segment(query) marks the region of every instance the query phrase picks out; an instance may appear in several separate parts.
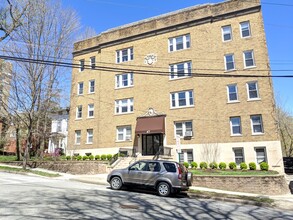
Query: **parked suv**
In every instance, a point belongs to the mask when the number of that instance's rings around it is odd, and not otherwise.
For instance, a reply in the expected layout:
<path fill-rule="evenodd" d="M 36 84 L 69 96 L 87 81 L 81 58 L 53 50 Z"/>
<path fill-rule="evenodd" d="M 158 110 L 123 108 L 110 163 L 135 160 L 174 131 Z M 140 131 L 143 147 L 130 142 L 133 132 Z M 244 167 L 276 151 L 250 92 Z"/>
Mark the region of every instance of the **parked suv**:
<path fill-rule="evenodd" d="M 167 196 L 171 193 L 176 193 L 187 190 L 192 183 L 192 173 L 188 172 L 186 168 L 181 164 L 172 161 L 154 160 L 143 160 L 135 162 L 128 167 L 124 169 L 120 169 L 114 170 L 108 175 L 107 180 L 110 184 L 111 188 L 115 190 L 119 190 L 124 185 L 133 185 L 153 188 L 157 191 L 160 196 Z"/>

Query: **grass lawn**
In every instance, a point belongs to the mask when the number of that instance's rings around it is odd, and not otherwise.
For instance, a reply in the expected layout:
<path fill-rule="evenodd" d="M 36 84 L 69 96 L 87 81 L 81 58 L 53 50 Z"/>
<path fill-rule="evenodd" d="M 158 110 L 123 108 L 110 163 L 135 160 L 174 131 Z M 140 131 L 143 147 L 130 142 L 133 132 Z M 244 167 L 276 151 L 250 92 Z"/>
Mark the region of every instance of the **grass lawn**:
<path fill-rule="evenodd" d="M 15 156 L 6 156 L 2 155 L 1 157 L 0 155 L 0 162 L 1 162 L 16 161 L 17 159 L 17 157 Z"/>
<path fill-rule="evenodd" d="M 231 169 L 222 170 L 216 169 L 218 170 L 212 169 L 208 169 L 204 170 L 198 169 L 190 169 L 188 170 L 194 174 L 192 175 L 210 175 L 210 176 L 214 175 L 218 175 L 239 176 L 237 175 L 244 176 L 255 176 L 272 175 L 276 175 L 279 173 L 276 171 L 270 171 L 252 170 L 229 170 Z"/>
<path fill-rule="evenodd" d="M 56 177 L 60 176 L 59 174 L 55 173 L 50 173 L 34 170 L 27 169 L 25 170 L 26 169 L 12 167 L 0 166 L 0 170 L 9 172 L 24 173 L 31 173 L 42 176 L 51 177 Z"/>

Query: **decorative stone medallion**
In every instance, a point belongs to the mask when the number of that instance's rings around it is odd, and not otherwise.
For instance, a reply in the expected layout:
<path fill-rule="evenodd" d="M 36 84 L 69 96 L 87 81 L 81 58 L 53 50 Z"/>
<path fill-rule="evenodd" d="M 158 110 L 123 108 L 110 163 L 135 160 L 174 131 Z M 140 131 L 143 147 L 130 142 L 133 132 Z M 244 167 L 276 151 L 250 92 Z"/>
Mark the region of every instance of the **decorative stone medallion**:
<path fill-rule="evenodd" d="M 155 64 L 153 63 L 157 62 L 157 55 L 152 53 L 153 54 L 150 54 L 146 55 L 144 59 L 144 63 L 150 65 Z"/>

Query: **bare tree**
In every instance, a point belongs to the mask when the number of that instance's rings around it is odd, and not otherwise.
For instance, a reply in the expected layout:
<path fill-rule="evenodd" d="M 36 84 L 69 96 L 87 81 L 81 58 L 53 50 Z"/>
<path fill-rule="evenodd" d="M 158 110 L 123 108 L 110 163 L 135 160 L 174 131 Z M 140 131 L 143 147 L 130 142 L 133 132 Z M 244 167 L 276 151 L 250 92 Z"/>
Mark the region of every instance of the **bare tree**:
<path fill-rule="evenodd" d="M 217 162 L 218 159 L 220 155 L 220 152 L 219 148 L 218 143 L 206 143 L 202 145 L 204 146 L 203 147 L 201 152 L 201 156 L 207 163 L 216 162 Z"/>
<path fill-rule="evenodd" d="M 28 7 L 29 3 L 29 1 L 25 0 L 6 0 L 6 4 L 1 7 L 0 8 L 0 34 L 1 32 L 0 38 L 0 42 L 6 38 L 11 35 L 11 33 L 21 25 L 23 16 Z"/>
<path fill-rule="evenodd" d="M 59 66 L 60 61 L 69 57 L 72 51 L 74 33 L 79 27 L 78 17 L 74 11 L 67 9 L 61 7 L 60 1 L 38 0 L 29 0 L 30 4 L 23 16 L 23 24 L 18 29 L 18 31 L 13 33 L 13 41 L 8 45 L 9 49 L 9 54 L 16 62 L 13 63 L 14 69 L 12 76 L 10 97 L 6 108 L 9 112 L 20 120 L 27 130 L 25 151 L 23 162 L 23 167 L 26 168 L 28 158 L 30 149 L 39 149 L 43 152 L 45 140 L 48 135 L 49 125 L 48 115 L 50 111 L 58 106 L 59 100 L 60 88 L 65 86 L 62 83 L 62 78 L 66 72 L 70 71 Z"/>
<path fill-rule="evenodd" d="M 90 27 L 87 27 L 83 30 L 81 30 L 81 35 L 80 33 L 76 39 L 76 41 L 80 41 L 90 38 L 95 37 L 97 35 L 95 30 L 94 29 Z"/>

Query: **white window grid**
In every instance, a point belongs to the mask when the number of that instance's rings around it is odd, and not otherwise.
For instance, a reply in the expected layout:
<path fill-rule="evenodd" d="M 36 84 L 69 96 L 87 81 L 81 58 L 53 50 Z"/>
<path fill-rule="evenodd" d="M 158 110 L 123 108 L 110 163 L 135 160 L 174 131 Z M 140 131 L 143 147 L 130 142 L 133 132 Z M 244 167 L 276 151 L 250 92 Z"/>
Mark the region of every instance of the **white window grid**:
<path fill-rule="evenodd" d="M 240 23 L 241 37 L 243 38 L 247 38 L 251 36 L 250 23 L 249 21 L 244 21 L 246 22 L 242 22 Z"/>
<path fill-rule="evenodd" d="M 82 59 L 80 61 L 80 70 L 79 68 L 80 72 L 84 71 L 85 67 L 85 61 L 86 60 Z"/>
<path fill-rule="evenodd" d="M 264 147 L 257 147 L 255 148 L 256 156 L 256 160 L 257 164 L 259 164 L 263 162 L 267 162 L 266 148 Z"/>
<path fill-rule="evenodd" d="M 81 130 L 75 130 L 75 144 L 80 144 L 81 140 Z"/>
<path fill-rule="evenodd" d="M 90 57 L 91 67 L 91 69 L 95 69 L 96 65 L 95 60 L 97 59 L 94 57 Z"/>
<path fill-rule="evenodd" d="M 191 120 L 189 121 L 182 121 L 174 122 L 174 132 L 175 138 L 178 134 L 181 138 L 184 137 L 187 131 L 188 131 L 192 132 L 192 136 L 193 136 L 193 124 Z"/>
<path fill-rule="evenodd" d="M 119 50 L 116 51 L 116 63 L 120 63 L 129 61 L 133 60 L 134 56 L 133 52 L 133 48 L 131 47 L 132 48 L 127 48 Z"/>
<path fill-rule="evenodd" d="M 259 94 L 258 83 L 257 81 L 252 81 L 254 82 L 247 82 L 247 90 L 248 100 L 259 100 L 260 98 Z"/>
<path fill-rule="evenodd" d="M 131 132 L 131 126 L 118 126 L 116 130 L 117 135 L 116 136 L 116 141 L 130 141 L 132 137 Z"/>
<path fill-rule="evenodd" d="M 90 80 L 89 83 L 89 93 L 94 93 L 95 91 L 95 80 Z"/>
<path fill-rule="evenodd" d="M 228 54 L 224 56 L 225 68 L 226 72 L 227 71 L 235 70 L 235 67 L 234 54 Z"/>
<path fill-rule="evenodd" d="M 252 134 L 263 134 L 264 132 L 263 126 L 262 117 L 261 115 L 251 115 L 251 120 Z"/>
<path fill-rule="evenodd" d="M 133 73 L 124 73 L 122 74 L 117 74 L 115 77 L 115 78 L 116 84 L 115 82 L 116 87 L 114 88 L 124 88 L 133 86 Z"/>
<path fill-rule="evenodd" d="M 226 25 L 228 26 L 223 26 L 222 29 L 222 39 L 224 42 L 231 41 L 232 39 L 232 30 L 231 25 Z"/>
<path fill-rule="evenodd" d="M 185 62 L 181 63 L 173 64 L 169 66 L 170 75 L 170 79 L 175 79 L 182 78 L 191 77 L 192 73 L 192 64 L 190 60 L 189 62 Z"/>
<path fill-rule="evenodd" d="M 186 90 L 188 91 L 183 91 L 172 93 L 170 95 L 171 104 L 171 108 L 176 108 L 189 107 L 194 106 L 194 99 L 193 90 Z"/>
<path fill-rule="evenodd" d="M 94 104 L 89 104 L 88 107 L 88 118 L 93 118 L 94 116 Z"/>
<path fill-rule="evenodd" d="M 245 162 L 244 152 L 243 148 L 239 147 L 235 148 L 233 148 L 235 160 L 236 164 L 239 165 L 243 162 Z"/>
<path fill-rule="evenodd" d="M 78 105 L 80 106 L 77 106 L 76 111 L 76 117 L 77 119 L 81 119 L 82 117 L 82 105 Z"/>
<path fill-rule="evenodd" d="M 133 111 L 133 98 L 127 98 L 129 99 L 125 99 L 117 100 L 115 102 L 115 113 L 118 114 L 132 113 Z"/>
<path fill-rule="evenodd" d="M 93 142 L 93 129 L 87 129 L 87 144 L 92 144 Z"/>
<path fill-rule="evenodd" d="M 179 36 L 171 38 L 169 38 L 169 52 L 181 50 L 190 48 L 191 43 L 190 38 L 190 34 L 186 34 L 186 35 Z"/>
<path fill-rule="evenodd" d="M 78 95 L 82 95 L 83 93 L 84 87 L 84 83 L 83 82 L 79 82 L 78 85 L 78 89 L 77 87 L 78 92 L 77 90 Z"/>
<path fill-rule="evenodd" d="M 247 50 L 249 51 L 244 51 L 243 54 L 244 63 L 244 67 L 247 68 L 255 67 L 254 54 L 253 50 Z"/>
<path fill-rule="evenodd" d="M 239 101 L 238 96 L 238 91 L 237 84 L 229 84 L 231 85 L 227 85 L 227 92 L 228 98 L 228 102 L 237 102 Z"/>
<path fill-rule="evenodd" d="M 238 117 L 230 117 L 230 121 L 231 135 L 233 136 L 240 135 L 242 134 L 241 121 L 241 117 L 237 116 Z"/>

